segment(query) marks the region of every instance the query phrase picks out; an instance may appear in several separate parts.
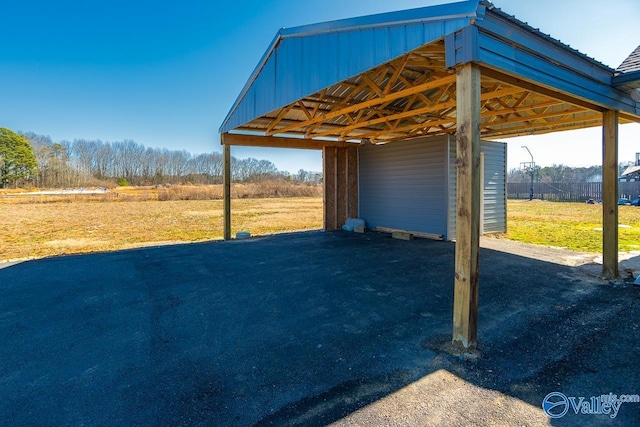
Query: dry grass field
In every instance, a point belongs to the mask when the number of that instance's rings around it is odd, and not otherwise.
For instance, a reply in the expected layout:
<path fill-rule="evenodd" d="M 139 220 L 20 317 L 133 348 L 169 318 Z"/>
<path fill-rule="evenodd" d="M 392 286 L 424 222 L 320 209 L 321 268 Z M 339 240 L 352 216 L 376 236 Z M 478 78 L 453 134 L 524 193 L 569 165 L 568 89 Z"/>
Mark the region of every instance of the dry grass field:
<path fill-rule="evenodd" d="M 104 251 L 181 242 L 193 242 L 220 239 L 223 233 L 221 190 L 220 186 L 204 187 L 140 188 L 124 188 L 102 194 L 76 194 L 15 196 L 15 192 L 0 192 L 0 261 L 23 259 L 68 254 Z M 601 248 L 601 218 L 602 206 L 571 203 L 508 201 L 508 233 L 502 237 L 523 242 L 556 246 L 584 252 L 599 252 Z M 322 228 L 322 201 L 317 188 L 283 189 L 277 186 L 265 188 L 238 185 L 233 188 L 232 213 L 232 234 L 241 231 L 250 231 L 254 236 L 296 230 Z M 620 206 L 620 251 L 640 250 L 640 207 Z"/>
<path fill-rule="evenodd" d="M 139 190 L 129 189 L 123 192 L 92 195 L 26 196 L 15 197 L 0 196 L 0 261 L 112 250 L 180 242 L 193 242 L 219 239 L 223 237 L 222 200 L 173 200 L 159 201 L 150 189 Z M 322 199 L 317 197 L 283 197 L 279 198 L 245 198 L 232 200 L 232 232 L 250 231 L 254 236 L 303 229 L 317 229 L 322 227 Z"/>

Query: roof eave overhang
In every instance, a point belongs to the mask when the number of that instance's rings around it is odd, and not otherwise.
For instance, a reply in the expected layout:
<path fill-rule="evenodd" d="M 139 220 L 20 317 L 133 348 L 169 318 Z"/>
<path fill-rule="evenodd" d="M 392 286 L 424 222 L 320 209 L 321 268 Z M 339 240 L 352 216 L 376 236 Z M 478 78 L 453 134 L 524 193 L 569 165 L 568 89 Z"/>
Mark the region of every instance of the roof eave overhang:
<path fill-rule="evenodd" d="M 532 82 L 548 89 L 573 98 L 592 109 L 599 111 L 610 109 L 619 111 L 639 118 L 636 104 L 627 92 L 613 85 L 612 81 L 615 71 L 609 67 L 549 37 L 494 8 L 488 8 L 484 19 L 460 31 L 451 34 L 445 39 L 447 46 L 447 66 L 452 67 L 465 62 L 475 62 L 517 78 Z"/>
<path fill-rule="evenodd" d="M 282 28 L 276 35 L 263 55 L 254 70 L 251 74 L 248 80 L 243 87 L 237 98 L 223 121 L 223 122 L 219 129 L 220 134 L 224 132 L 223 129 L 235 112 L 238 106 L 244 98 L 250 88 L 269 58 L 277 47 L 282 37 L 281 33 Z"/>
<path fill-rule="evenodd" d="M 347 130 L 337 134 L 324 130 L 300 131 L 295 122 L 279 128 L 274 126 L 280 119 L 273 116 L 274 112 L 281 109 L 277 114 L 284 116 L 292 106 L 302 101 L 307 94 L 299 90 L 294 99 L 283 102 L 270 100 L 271 110 L 259 112 L 254 109 L 249 115 L 245 110 L 257 86 L 252 87 L 264 67 L 267 76 L 271 55 L 283 55 L 289 38 L 293 38 L 297 44 L 303 38 L 321 35 L 342 41 L 335 33 L 342 31 L 358 31 L 379 27 L 385 30 L 404 23 L 433 21 L 437 27 L 448 28 L 437 39 L 443 46 L 442 68 L 448 72 L 462 64 L 473 62 L 481 65 L 484 74 L 488 79 L 500 81 L 512 86 L 526 89 L 592 112 L 619 111 L 621 121 L 640 121 L 640 105 L 631 99 L 628 85 L 634 83 L 636 75 L 626 76 L 624 82 L 618 85 L 614 84 L 621 81 L 614 70 L 493 7 L 490 2 L 476 0 L 457 4 L 466 6 L 475 5 L 475 12 L 450 14 L 445 17 L 423 17 L 417 21 L 406 11 L 399 12 L 394 21 L 382 22 L 386 14 L 281 30 L 272 43 L 235 103 L 220 129 L 221 133 L 244 131 L 259 132 L 263 129 L 264 135 L 273 136 L 282 127 L 285 131 L 282 136 L 301 135 L 314 140 L 322 135 L 334 137 L 341 141 L 354 136 L 347 132 L 352 126 L 344 126 Z M 368 77 L 361 74 L 372 70 L 371 65 L 357 72 L 332 80 L 316 90 L 340 85 L 352 77 Z M 246 126 L 251 120 L 258 119 L 270 120 L 266 113 L 271 113 L 271 120 L 276 120 L 270 127 Z M 590 119 L 581 126 L 595 126 L 599 120 L 598 115 L 591 114 Z M 448 17 L 465 18 L 440 25 L 438 21 Z M 275 96 L 280 92 L 276 84 L 271 90 Z M 289 72 L 289 77 L 305 74 Z M 390 56 L 400 59 L 401 52 Z M 313 123 L 318 123 L 319 115 L 313 119 Z M 386 118 L 371 120 L 376 123 Z M 309 91 L 317 95 L 322 92 Z M 260 113 L 252 117 L 247 116 L 255 113 Z M 331 123 L 327 126 L 337 126 Z"/>
<path fill-rule="evenodd" d="M 636 71 L 628 72 L 616 75 L 612 79 L 612 86 L 618 87 L 621 86 L 627 86 L 633 88 L 640 87 L 640 70 Z"/>
<path fill-rule="evenodd" d="M 413 9 L 390 12 L 307 25 L 291 28 L 284 28 L 279 32 L 284 37 L 315 35 L 330 32 L 348 31 L 362 29 L 370 29 L 380 27 L 404 25 L 434 21 L 445 21 L 455 19 L 471 19 L 482 18 L 486 9 L 483 0 L 468 0 L 462 2 L 431 6 Z"/>

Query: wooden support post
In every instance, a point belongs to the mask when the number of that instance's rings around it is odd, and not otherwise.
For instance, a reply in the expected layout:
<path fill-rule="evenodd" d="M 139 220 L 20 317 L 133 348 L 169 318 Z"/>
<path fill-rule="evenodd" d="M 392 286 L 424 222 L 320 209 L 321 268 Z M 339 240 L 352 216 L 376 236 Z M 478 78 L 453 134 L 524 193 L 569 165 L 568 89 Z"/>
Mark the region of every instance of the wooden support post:
<path fill-rule="evenodd" d="M 348 165 L 347 169 L 348 193 L 348 200 L 347 215 L 351 218 L 358 218 L 359 212 L 359 197 L 358 193 L 359 189 L 358 182 L 358 150 L 355 146 L 348 148 Z"/>
<path fill-rule="evenodd" d="M 607 278 L 615 278 L 619 276 L 618 257 L 618 178 L 618 111 L 609 110 L 603 113 L 603 190 L 602 194 L 603 202 L 603 275 Z"/>
<path fill-rule="evenodd" d="M 333 147 L 325 147 L 323 150 L 323 173 L 324 195 L 323 205 L 324 209 L 323 216 L 323 224 L 324 231 L 333 231 L 338 229 L 337 224 L 336 206 L 337 202 L 337 194 L 336 190 L 337 180 L 336 162 L 337 152 L 337 148 Z"/>
<path fill-rule="evenodd" d="M 480 192 L 480 85 L 481 72 L 478 64 L 468 63 L 460 66 L 457 70 L 456 90 L 457 94 L 457 132 L 456 136 L 457 150 L 456 228 L 455 273 L 453 323 L 453 345 L 466 350 L 476 348 L 477 340 L 479 254 Z"/>
<path fill-rule="evenodd" d="M 336 165 L 336 224 L 337 228 L 341 228 L 345 224 L 348 213 L 348 186 L 347 181 L 348 153 L 346 148 L 337 148 Z"/>
<path fill-rule="evenodd" d="M 324 231 L 330 231 L 339 230 L 349 217 L 356 218 L 358 214 L 358 193 L 357 148 L 353 147 L 324 147 L 323 152 L 324 207 Z"/>
<path fill-rule="evenodd" d="M 230 145 L 226 144 L 223 144 L 223 201 L 224 235 L 224 240 L 231 240 L 231 164 Z"/>

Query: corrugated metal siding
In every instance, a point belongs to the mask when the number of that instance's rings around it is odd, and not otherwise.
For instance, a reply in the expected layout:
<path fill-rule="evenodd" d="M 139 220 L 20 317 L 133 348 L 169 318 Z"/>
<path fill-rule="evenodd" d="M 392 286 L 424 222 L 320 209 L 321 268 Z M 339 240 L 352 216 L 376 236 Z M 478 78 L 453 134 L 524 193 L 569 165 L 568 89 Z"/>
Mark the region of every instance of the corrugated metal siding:
<path fill-rule="evenodd" d="M 365 145 L 360 148 L 359 161 L 359 182 L 360 216 L 367 221 L 367 226 L 372 228 L 379 226 L 446 235 L 447 177 L 447 137 L 441 137 L 392 143 L 378 146 Z"/>
<path fill-rule="evenodd" d="M 481 141 L 481 151 L 484 155 L 483 188 L 483 221 L 482 230 L 485 234 L 502 232 L 506 232 L 506 153 L 507 147 L 505 143 L 489 141 Z M 449 145 L 449 166 L 448 177 L 450 182 L 448 200 L 448 229 L 447 240 L 455 239 L 456 201 L 456 141 L 452 139 Z"/>
<path fill-rule="evenodd" d="M 484 211 L 484 233 L 497 233 L 506 231 L 506 156 L 507 144 L 498 142 L 483 141 L 481 150 L 484 154 L 484 199 L 483 203 Z"/>
<path fill-rule="evenodd" d="M 381 26 L 370 28 L 360 28 L 299 36 L 289 36 L 281 38 L 275 43 L 275 47 L 266 57 L 265 61 L 247 85 L 221 127 L 219 132 L 226 132 L 269 112 L 389 61 L 421 46 L 437 40 L 449 33 L 468 25 L 470 19 L 461 17 L 456 19 Z"/>

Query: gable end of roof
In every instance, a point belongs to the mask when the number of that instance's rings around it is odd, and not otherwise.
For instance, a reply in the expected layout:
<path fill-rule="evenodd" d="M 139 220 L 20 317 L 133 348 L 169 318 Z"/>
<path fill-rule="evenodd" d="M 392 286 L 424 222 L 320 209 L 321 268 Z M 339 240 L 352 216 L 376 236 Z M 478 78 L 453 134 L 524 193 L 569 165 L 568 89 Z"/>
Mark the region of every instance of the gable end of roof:
<path fill-rule="evenodd" d="M 621 73 L 640 72 L 640 46 L 638 46 L 620 66 L 616 70 L 616 72 Z"/>

